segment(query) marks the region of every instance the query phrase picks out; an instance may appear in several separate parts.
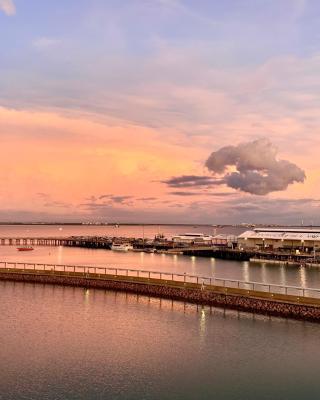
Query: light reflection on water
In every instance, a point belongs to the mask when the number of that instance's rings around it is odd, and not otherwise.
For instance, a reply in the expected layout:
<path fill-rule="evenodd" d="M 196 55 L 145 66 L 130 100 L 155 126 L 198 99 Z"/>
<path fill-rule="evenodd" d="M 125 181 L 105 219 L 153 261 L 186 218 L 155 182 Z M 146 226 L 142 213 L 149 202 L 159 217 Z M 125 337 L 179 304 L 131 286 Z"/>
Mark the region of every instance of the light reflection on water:
<path fill-rule="evenodd" d="M 200 306 L 130 294 L 108 291 L 6 282 L 0 282 L 0 342 L 1 346 L 0 369 L 0 398 L 8 400 L 37 399 L 57 400 L 68 399 L 162 400 L 217 399 L 221 400 L 282 399 L 317 399 L 320 388 L 317 369 L 320 352 L 319 345 L 320 325 L 260 316 L 233 311 Z"/>

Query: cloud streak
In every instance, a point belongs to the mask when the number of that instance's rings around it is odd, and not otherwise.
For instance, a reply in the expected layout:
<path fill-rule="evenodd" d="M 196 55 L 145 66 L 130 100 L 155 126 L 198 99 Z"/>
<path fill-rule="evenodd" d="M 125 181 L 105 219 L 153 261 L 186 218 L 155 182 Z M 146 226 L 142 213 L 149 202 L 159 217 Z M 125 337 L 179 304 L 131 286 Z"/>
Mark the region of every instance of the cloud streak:
<path fill-rule="evenodd" d="M 162 181 L 162 183 L 164 183 L 173 188 L 182 188 L 201 187 L 205 187 L 214 185 L 218 185 L 222 183 L 223 183 L 221 179 L 218 179 L 208 176 L 186 175 L 182 175 L 184 176 L 173 177 L 167 180 Z"/>
<path fill-rule="evenodd" d="M 203 196 L 222 197 L 233 196 L 234 194 L 235 193 L 227 192 L 210 192 L 202 191 L 204 192 L 188 191 L 175 191 L 168 193 L 171 195 L 186 197 L 193 196 Z"/>

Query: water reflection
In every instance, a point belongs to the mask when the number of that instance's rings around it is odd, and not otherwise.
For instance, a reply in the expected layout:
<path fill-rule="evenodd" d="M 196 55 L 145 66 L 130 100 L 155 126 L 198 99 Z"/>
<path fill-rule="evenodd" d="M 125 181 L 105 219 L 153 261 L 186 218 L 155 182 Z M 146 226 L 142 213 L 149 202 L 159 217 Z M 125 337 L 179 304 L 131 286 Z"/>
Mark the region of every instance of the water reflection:
<path fill-rule="evenodd" d="M 249 266 L 250 266 L 249 262 L 245 261 L 244 263 L 243 261 L 243 279 L 244 281 L 248 281 L 252 280 L 250 278 Z"/>
<path fill-rule="evenodd" d="M 204 341 L 205 336 L 206 332 L 206 314 L 205 307 L 203 307 L 198 311 L 200 315 L 199 322 L 200 322 L 199 326 L 200 338 L 202 344 Z"/>
<path fill-rule="evenodd" d="M 57 256 L 58 264 L 62 264 L 63 262 L 63 246 L 60 246 L 56 249 L 58 249 L 57 252 L 58 252 Z M 51 251 L 50 254 L 51 256 Z"/>
<path fill-rule="evenodd" d="M 285 267 L 282 265 L 279 266 L 280 270 L 280 284 L 282 285 L 286 285 L 286 276 Z"/>
<path fill-rule="evenodd" d="M 173 257 L 173 263 L 176 267 L 177 266 L 178 260 L 178 255 L 174 254 Z"/>
<path fill-rule="evenodd" d="M 301 265 L 299 269 L 300 271 L 300 285 L 301 287 L 305 288 L 307 287 L 306 268 L 302 266 Z"/>

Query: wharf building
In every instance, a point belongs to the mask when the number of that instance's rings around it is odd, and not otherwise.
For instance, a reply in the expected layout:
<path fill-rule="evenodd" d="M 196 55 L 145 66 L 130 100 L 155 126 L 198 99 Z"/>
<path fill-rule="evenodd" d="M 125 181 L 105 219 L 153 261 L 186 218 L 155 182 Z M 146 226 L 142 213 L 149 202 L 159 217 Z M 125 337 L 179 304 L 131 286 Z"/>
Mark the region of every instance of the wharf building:
<path fill-rule="evenodd" d="M 194 246 L 209 246 L 224 247 L 228 247 L 235 248 L 237 243 L 237 238 L 235 235 L 225 234 L 212 235 L 200 233 L 186 233 L 178 235 L 172 237 L 172 243 L 183 246 L 191 245 Z"/>
<path fill-rule="evenodd" d="M 303 252 L 311 252 L 320 251 L 320 229 L 285 228 L 255 228 L 257 229 L 246 231 L 238 236 L 238 248 L 243 249 L 250 249 L 286 251 L 295 251 L 296 253 Z"/>

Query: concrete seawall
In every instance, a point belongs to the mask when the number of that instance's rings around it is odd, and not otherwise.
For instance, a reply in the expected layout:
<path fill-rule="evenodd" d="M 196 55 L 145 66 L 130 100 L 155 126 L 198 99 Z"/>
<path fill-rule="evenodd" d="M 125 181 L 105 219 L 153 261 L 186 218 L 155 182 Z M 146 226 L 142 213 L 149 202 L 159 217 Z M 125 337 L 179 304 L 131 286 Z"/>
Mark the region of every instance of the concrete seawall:
<path fill-rule="evenodd" d="M 0 270 L 0 280 L 35 283 L 63 285 L 108 290 L 116 290 L 169 299 L 212 306 L 223 307 L 243 311 L 281 317 L 320 322 L 320 299 L 316 299 L 304 297 L 297 297 L 292 295 L 276 294 L 236 288 L 230 288 L 215 286 L 202 285 L 194 283 L 189 283 L 132 277 L 106 276 L 102 278 L 98 277 L 86 276 L 80 273 L 73 274 L 60 272 L 56 273 L 49 272 L 17 271 Z"/>

